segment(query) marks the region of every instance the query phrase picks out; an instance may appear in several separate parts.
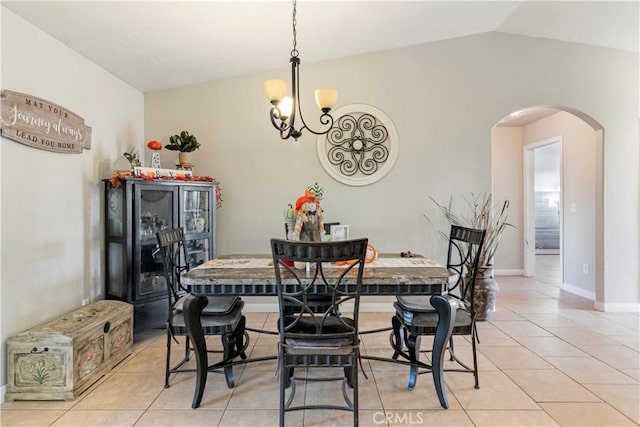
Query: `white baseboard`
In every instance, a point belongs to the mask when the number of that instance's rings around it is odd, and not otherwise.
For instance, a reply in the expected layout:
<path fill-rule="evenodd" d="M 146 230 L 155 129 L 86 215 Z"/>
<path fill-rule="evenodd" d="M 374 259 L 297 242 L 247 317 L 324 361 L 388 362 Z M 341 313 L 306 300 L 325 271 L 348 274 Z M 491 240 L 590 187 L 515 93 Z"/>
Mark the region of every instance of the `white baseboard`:
<path fill-rule="evenodd" d="M 562 283 L 561 288 L 561 289 L 573 294 L 589 299 L 595 301 L 595 292 L 589 291 L 586 290 L 570 284 L 564 283 Z"/>
<path fill-rule="evenodd" d="M 497 276 L 523 276 L 524 274 L 524 270 L 522 269 L 495 269 L 494 271 L 494 275 Z"/>
<path fill-rule="evenodd" d="M 360 304 L 360 312 L 376 312 L 387 313 L 385 312 L 391 313 L 395 312 L 395 310 L 392 303 L 378 303 L 366 302 Z"/>
<path fill-rule="evenodd" d="M 245 304 L 242 310 L 245 312 L 260 312 L 258 313 L 266 312 L 270 313 L 271 312 L 275 313 L 279 311 L 277 302 L 269 303 L 260 303 L 250 302 Z"/>
<path fill-rule="evenodd" d="M 596 301 L 594 303 L 594 309 L 605 312 L 615 312 L 632 313 L 636 313 L 640 312 L 640 304 L 632 303 L 603 303 Z"/>

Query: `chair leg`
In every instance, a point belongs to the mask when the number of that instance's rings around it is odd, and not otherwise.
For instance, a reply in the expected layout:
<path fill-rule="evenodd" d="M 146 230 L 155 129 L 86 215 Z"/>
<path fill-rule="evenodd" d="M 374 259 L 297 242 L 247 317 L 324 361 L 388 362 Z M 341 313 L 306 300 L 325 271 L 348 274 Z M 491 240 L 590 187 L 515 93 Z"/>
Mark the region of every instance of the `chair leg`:
<path fill-rule="evenodd" d="M 359 392 L 358 383 L 358 365 L 359 355 L 358 353 L 355 359 L 353 367 L 351 368 L 352 372 L 352 379 L 351 379 L 353 386 L 353 400 L 352 398 L 353 406 L 353 419 L 354 427 L 359 427 L 359 401 L 358 396 Z"/>
<path fill-rule="evenodd" d="M 392 333 L 393 339 L 392 348 L 395 349 L 391 359 L 397 359 L 403 347 L 403 342 L 402 325 L 399 319 L 394 315 L 391 320 L 392 326 Z"/>
<path fill-rule="evenodd" d="M 453 335 L 449 340 L 449 347 L 450 361 L 454 361 L 455 359 L 455 353 Z"/>
<path fill-rule="evenodd" d="M 354 373 L 354 368 L 352 367 L 344 367 L 343 369 L 347 384 L 351 389 L 354 389 L 354 383 L 353 379 Z"/>
<path fill-rule="evenodd" d="M 235 333 L 232 333 L 221 336 L 223 347 L 223 361 L 230 361 L 233 357 L 236 350 L 236 344 Z M 235 384 L 233 373 L 233 367 L 226 365 L 224 368 L 224 373 L 228 388 L 234 388 Z"/>
<path fill-rule="evenodd" d="M 289 387 L 291 379 L 288 370 L 285 366 L 284 361 L 284 356 L 281 352 L 279 359 L 280 369 L 280 384 L 279 411 L 279 427 L 285 427 L 285 389 Z"/>
<path fill-rule="evenodd" d="M 436 310 L 438 314 L 438 321 L 433 343 L 432 360 L 432 373 L 437 394 L 442 407 L 448 409 L 449 405 L 444 388 L 443 366 L 444 354 L 446 350 L 446 343 L 450 340 L 453 329 L 457 307 L 457 303 L 446 298 L 440 295 L 435 295 L 430 298 L 430 303 Z"/>
<path fill-rule="evenodd" d="M 200 317 L 203 309 L 209 302 L 205 296 L 196 297 L 189 296 L 184 303 L 184 316 L 189 338 L 193 345 L 196 357 L 196 387 L 192 404 L 192 408 L 195 409 L 200 405 L 206 383 L 208 371 L 208 358 L 205 338 L 201 323 Z"/>
<path fill-rule="evenodd" d="M 408 389 L 413 390 L 416 384 L 417 380 L 418 371 L 418 367 L 416 363 L 419 361 L 420 351 L 421 336 L 414 334 L 409 334 L 406 343 L 408 350 L 409 358 L 411 363 L 410 368 L 409 374 Z"/>
<path fill-rule="evenodd" d="M 242 360 L 247 358 L 244 348 L 246 343 L 248 339 L 245 332 L 246 320 L 245 316 L 241 316 L 241 318 L 234 332 L 236 345 L 234 351 L 234 357 L 239 354 Z"/>
<path fill-rule="evenodd" d="M 284 368 L 283 375 L 285 378 L 285 388 L 289 388 L 291 386 L 291 382 L 294 374 L 294 369 L 296 368 L 290 367 L 288 368 Z"/>
<path fill-rule="evenodd" d="M 172 337 L 170 329 L 169 331 L 169 327 L 167 324 L 167 341 L 166 358 L 165 381 L 165 383 L 164 388 L 168 388 L 170 387 L 169 383 L 169 379 L 171 366 L 170 367 L 171 351 L 171 343 Z"/>
<path fill-rule="evenodd" d="M 475 383 L 474 387 L 479 390 L 479 376 L 477 359 L 476 344 L 476 335 L 477 333 L 474 324 L 472 331 L 472 345 L 473 363 L 474 373 Z"/>

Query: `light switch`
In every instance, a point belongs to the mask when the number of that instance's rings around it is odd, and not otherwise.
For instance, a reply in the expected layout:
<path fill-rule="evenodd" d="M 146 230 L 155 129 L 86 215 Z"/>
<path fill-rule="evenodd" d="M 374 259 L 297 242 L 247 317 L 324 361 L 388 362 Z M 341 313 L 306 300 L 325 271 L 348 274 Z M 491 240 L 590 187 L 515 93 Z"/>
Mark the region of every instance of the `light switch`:
<path fill-rule="evenodd" d="M 577 207 L 576 208 L 576 203 L 571 203 L 570 206 L 570 212 L 572 213 L 576 213 Z"/>

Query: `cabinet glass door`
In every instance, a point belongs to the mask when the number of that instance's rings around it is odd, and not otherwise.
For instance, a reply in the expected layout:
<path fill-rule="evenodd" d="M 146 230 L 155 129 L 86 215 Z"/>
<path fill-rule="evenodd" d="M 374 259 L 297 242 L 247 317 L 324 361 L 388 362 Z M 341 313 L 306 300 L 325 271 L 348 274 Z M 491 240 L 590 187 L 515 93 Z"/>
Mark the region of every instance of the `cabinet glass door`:
<path fill-rule="evenodd" d="M 183 201 L 181 199 L 183 225 L 185 232 L 185 237 L 187 241 L 187 255 L 190 268 L 193 268 L 201 264 L 210 259 L 211 254 L 209 236 L 211 224 L 211 197 L 212 193 L 210 189 L 201 189 L 185 188 L 182 194 Z"/>
<path fill-rule="evenodd" d="M 187 241 L 187 254 L 189 266 L 191 269 L 203 263 L 209 259 L 210 252 L 209 243 L 209 239 L 191 239 Z"/>
<path fill-rule="evenodd" d="M 183 208 L 185 224 L 184 225 L 186 234 L 197 233 L 208 233 L 210 225 L 209 223 L 210 195 L 209 191 L 193 190 L 185 190 L 183 193 L 184 197 Z"/>
<path fill-rule="evenodd" d="M 162 261 L 158 248 L 156 235 L 157 231 L 173 227 L 177 213 L 174 201 L 177 192 L 172 188 L 159 186 L 137 186 L 135 199 L 138 203 L 134 206 L 139 246 L 135 254 L 139 257 L 134 267 L 139 275 L 139 287 L 136 291 L 136 296 L 140 298 L 149 297 L 155 294 L 166 294 L 166 283 Z"/>
<path fill-rule="evenodd" d="M 109 282 L 108 295 L 120 298 L 126 298 L 126 262 L 125 243 L 123 238 L 124 228 L 126 226 L 125 209 L 125 191 L 123 186 L 117 188 L 106 185 L 107 222 L 106 225 L 107 255 L 107 260 Z"/>

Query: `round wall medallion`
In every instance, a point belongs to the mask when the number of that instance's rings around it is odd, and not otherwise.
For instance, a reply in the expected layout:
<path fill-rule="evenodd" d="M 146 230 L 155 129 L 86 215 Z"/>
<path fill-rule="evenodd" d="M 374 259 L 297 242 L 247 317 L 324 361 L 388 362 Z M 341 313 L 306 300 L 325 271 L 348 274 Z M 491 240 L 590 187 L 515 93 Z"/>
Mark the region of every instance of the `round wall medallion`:
<path fill-rule="evenodd" d="M 361 104 L 351 104 L 335 110 L 332 114 L 335 123 L 328 133 L 319 136 L 317 142 L 317 152 L 322 165 L 329 175 L 338 181 L 348 185 L 357 186 L 369 185 L 383 178 L 391 169 L 397 160 L 398 152 L 398 137 L 396 129 L 390 118 L 382 111 L 372 106 Z"/>

